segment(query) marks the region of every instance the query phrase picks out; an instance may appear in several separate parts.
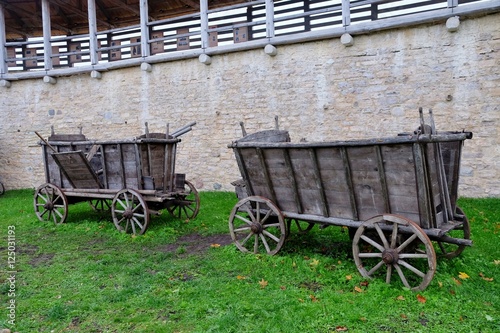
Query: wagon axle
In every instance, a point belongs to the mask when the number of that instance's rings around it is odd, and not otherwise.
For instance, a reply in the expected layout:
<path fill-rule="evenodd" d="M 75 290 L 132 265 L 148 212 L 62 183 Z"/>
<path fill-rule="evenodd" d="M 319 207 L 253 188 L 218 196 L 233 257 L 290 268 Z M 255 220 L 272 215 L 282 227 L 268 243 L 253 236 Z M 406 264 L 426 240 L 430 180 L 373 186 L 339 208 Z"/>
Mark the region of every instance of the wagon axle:
<path fill-rule="evenodd" d="M 387 249 L 382 252 L 382 260 L 383 260 L 385 264 L 393 264 L 398 262 L 399 258 L 398 252 L 394 249 Z"/>

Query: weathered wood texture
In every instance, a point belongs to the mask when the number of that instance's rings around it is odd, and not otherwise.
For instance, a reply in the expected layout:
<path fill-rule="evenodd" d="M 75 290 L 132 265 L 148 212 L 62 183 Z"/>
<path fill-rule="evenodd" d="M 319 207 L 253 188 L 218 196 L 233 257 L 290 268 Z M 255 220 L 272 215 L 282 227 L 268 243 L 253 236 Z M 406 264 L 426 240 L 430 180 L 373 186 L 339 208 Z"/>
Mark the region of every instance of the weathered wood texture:
<path fill-rule="evenodd" d="M 173 138 L 166 139 L 164 133 L 162 138 L 154 136 L 150 138 L 140 138 L 132 140 L 118 140 L 98 142 L 86 140 L 84 136 L 74 135 L 59 135 L 55 137 L 58 141 L 48 141 L 50 147 L 42 142 L 42 146 L 46 175 L 46 181 L 58 186 L 63 189 L 99 189 L 120 190 L 125 188 L 140 190 L 161 190 L 166 192 L 175 190 L 174 180 L 176 145 L 180 140 Z"/>
<path fill-rule="evenodd" d="M 438 228 L 448 221 L 456 203 L 461 144 L 468 136 L 449 133 L 443 135 L 426 136 L 426 141 L 421 141 L 418 136 L 400 137 L 393 139 L 377 139 L 353 142 L 309 143 L 258 142 L 238 141 L 229 146 L 234 149 L 241 173 L 245 181 L 248 194 L 266 197 L 274 201 L 283 212 L 325 218 L 339 218 L 354 221 L 363 221 L 379 214 L 390 213 L 406 217 L 416 222 L 423 228 Z M 449 203 L 453 207 L 452 211 L 448 207 Z"/>

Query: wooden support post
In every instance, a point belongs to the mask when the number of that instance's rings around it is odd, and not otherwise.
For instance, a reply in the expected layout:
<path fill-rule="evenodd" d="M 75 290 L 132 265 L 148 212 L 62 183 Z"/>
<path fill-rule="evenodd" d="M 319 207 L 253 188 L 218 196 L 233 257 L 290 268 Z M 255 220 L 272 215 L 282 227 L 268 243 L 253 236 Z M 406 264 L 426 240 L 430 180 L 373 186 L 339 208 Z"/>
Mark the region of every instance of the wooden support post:
<path fill-rule="evenodd" d="M 275 36 L 274 17 L 274 1 L 272 0 L 265 0 L 266 16 L 266 37 L 268 38 L 272 38 Z"/>
<path fill-rule="evenodd" d="M 301 202 L 298 190 L 297 182 L 295 177 L 295 173 L 294 173 L 290 156 L 289 151 L 288 149 L 283 149 L 285 160 L 285 165 L 287 169 L 290 180 L 292 184 L 293 195 L 295 203 L 297 208 L 297 211 L 300 215 L 303 211 L 303 208 Z"/>
<path fill-rule="evenodd" d="M 377 157 L 377 166 L 379 174 L 380 181 L 382 193 L 383 197 L 384 197 L 385 211 L 384 213 L 391 213 L 391 208 L 388 188 L 382 153 L 380 144 L 375 146 Z"/>
<path fill-rule="evenodd" d="M 349 26 L 351 22 L 350 13 L 350 0 L 342 0 L 342 23 L 344 27 L 345 27 Z"/>
<path fill-rule="evenodd" d="M 263 150 L 260 148 L 256 148 L 256 151 L 259 158 L 259 160 L 261 164 L 261 168 L 264 174 L 264 176 L 271 198 L 268 199 L 270 199 L 275 203 L 277 203 L 277 200 L 273 185 L 265 158 Z"/>
<path fill-rule="evenodd" d="M 0 4 L 0 74 L 6 74 L 8 71 L 8 66 L 6 60 L 7 52 L 5 42 L 6 44 L 6 33 L 5 20 L 4 5 L 1 1 Z M 6 84 L 3 86 L 7 86 Z"/>
<path fill-rule="evenodd" d="M 97 35 L 97 26 L 96 11 L 96 7 L 95 0 L 88 0 L 88 11 L 89 33 L 89 38 L 90 60 L 92 65 L 98 64 L 98 55 L 97 48 L 98 50 Z"/>
<path fill-rule="evenodd" d="M 323 216 L 327 217 L 330 216 L 328 204 L 326 198 L 325 190 L 323 185 L 323 181 L 321 177 L 321 174 L 318 163 L 316 151 L 314 148 L 309 148 L 309 152 L 310 156 L 313 166 L 313 170 L 315 178 L 317 188 L 320 193 L 320 197 L 322 206 L 322 211 Z"/>
<path fill-rule="evenodd" d="M 200 21 L 201 27 L 201 48 L 203 49 L 207 49 L 209 45 L 208 18 L 208 0 L 200 0 L 200 17 L 201 23 Z"/>
<path fill-rule="evenodd" d="M 42 0 L 41 4 L 42 10 L 43 37 L 44 51 L 44 66 L 45 70 L 51 70 L 53 66 L 52 61 L 52 49 L 50 40 L 51 38 L 51 28 L 50 9 L 50 5 L 49 0 Z"/>
<path fill-rule="evenodd" d="M 355 221 L 359 221 L 359 215 L 355 198 L 354 187 L 352 179 L 352 176 L 351 169 L 348 157 L 347 149 L 344 147 L 340 147 L 340 151 L 344 166 L 346 181 L 347 184 L 349 189 L 349 195 L 352 214 Z"/>
<path fill-rule="evenodd" d="M 148 13 L 148 0 L 141 0 L 140 3 L 140 16 L 141 38 L 141 53 L 142 57 L 147 57 L 151 55 L 151 51 L 148 43 L 149 39 L 149 31 L 148 22 L 149 18 Z"/>

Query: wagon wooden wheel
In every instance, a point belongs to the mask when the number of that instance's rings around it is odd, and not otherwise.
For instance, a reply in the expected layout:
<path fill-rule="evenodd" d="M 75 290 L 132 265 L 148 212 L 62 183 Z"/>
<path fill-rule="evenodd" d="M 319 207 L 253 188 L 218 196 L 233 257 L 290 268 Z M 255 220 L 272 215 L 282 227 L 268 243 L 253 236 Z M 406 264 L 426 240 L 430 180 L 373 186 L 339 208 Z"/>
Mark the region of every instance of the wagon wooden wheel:
<path fill-rule="evenodd" d="M 118 192 L 115 196 L 112 202 L 111 207 L 112 216 L 115 226 L 119 231 L 136 235 L 142 235 L 146 230 L 149 223 L 150 217 L 147 205 L 141 194 L 134 190 L 129 189 L 125 189 Z"/>
<path fill-rule="evenodd" d="M 111 210 L 112 200 L 106 199 L 91 199 L 93 200 L 89 200 L 89 204 L 95 212 L 106 212 Z"/>
<path fill-rule="evenodd" d="M 462 224 L 459 228 L 454 229 L 448 232 L 447 235 L 454 238 L 466 239 L 470 239 L 470 224 L 462 209 L 460 207 L 456 207 L 456 214 L 460 217 Z M 464 245 L 459 245 L 443 242 L 437 242 L 438 246 L 442 253 L 440 255 L 448 259 L 451 259 L 456 257 L 462 253 L 466 246 Z"/>
<path fill-rule="evenodd" d="M 34 206 L 35 212 L 39 220 L 43 222 L 53 221 L 56 225 L 64 223 L 67 217 L 68 211 L 68 201 L 65 195 L 60 188 L 50 183 L 46 183 L 37 188 L 34 195 Z"/>
<path fill-rule="evenodd" d="M 185 180 L 184 184 L 185 190 L 180 194 L 176 195 L 175 199 L 168 203 L 167 209 L 170 214 L 175 217 L 181 219 L 188 220 L 192 219 L 196 217 L 199 211 L 200 203 L 200 199 L 199 194 L 194 185 L 190 181 Z"/>
<path fill-rule="evenodd" d="M 298 220 L 296 219 L 287 219 L 286 222 L 287 227 L 286 230 L 286 237 L 288 237 L 292 228 L 297 229 L 297 233 L 300 234 L 305 234 L 309 232 L 314 226 L 315 224 L 310 222 Z"/>
<path fill-rule="evenodd" d="M 371 278 L 380 275 L 385 276 L 386 283 L 390 283 L 393 275 L 399 276 L 404 286 L 414 291 L 424 290 L 433 278 L 436 268 L 436 255 L 432 244 L 429 238 L 417 224 L 405 218 L 394 215 L 378 215 L 362 223 L 354 236 L 352 245 L 354 259 L 358 269 L 362 276 Z"/>
<path fill-rule="evenodd" d="M 243 252 L 266 253 L 270 255 L 274 255 L 280 250 L 284 243 L 286 238 L 286 228 L 284 219 L 282 214 L 278 207 L 270 200 L 262 197 L 254 196 L 250 196 L 239 201 L 234 207 L 229 218 L 229 227 L 231 236 L 238 249 Z"/>

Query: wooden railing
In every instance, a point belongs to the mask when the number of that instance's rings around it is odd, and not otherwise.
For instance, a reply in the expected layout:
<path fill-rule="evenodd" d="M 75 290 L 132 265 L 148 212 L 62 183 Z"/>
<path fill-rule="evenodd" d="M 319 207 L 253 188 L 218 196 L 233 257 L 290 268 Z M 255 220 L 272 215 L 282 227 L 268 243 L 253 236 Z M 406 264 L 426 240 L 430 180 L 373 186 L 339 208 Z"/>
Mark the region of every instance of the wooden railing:
<path fill-rule="evenodd" d="M 491 12 L 500 11 L 500 1 L 496 0 L 291 0 L 260 0 L 208 11 L 207 0 L 201 0 L 200 13 L 154 22 L 141 22 L 140 25 L 76 36 L 46 36 L 21 42 L 0 41 L 6 52 L 0 52 L 0 81 L 48 76 L 58 76 L 117 68 L 199 56 L 203 54 L 209 55 L 265 46 L 269 44 L 276 45 L 339 36 L 344 33 L 354 34 L 398 26 L 414 24 L 432 20 L 477 12 Z"/>

